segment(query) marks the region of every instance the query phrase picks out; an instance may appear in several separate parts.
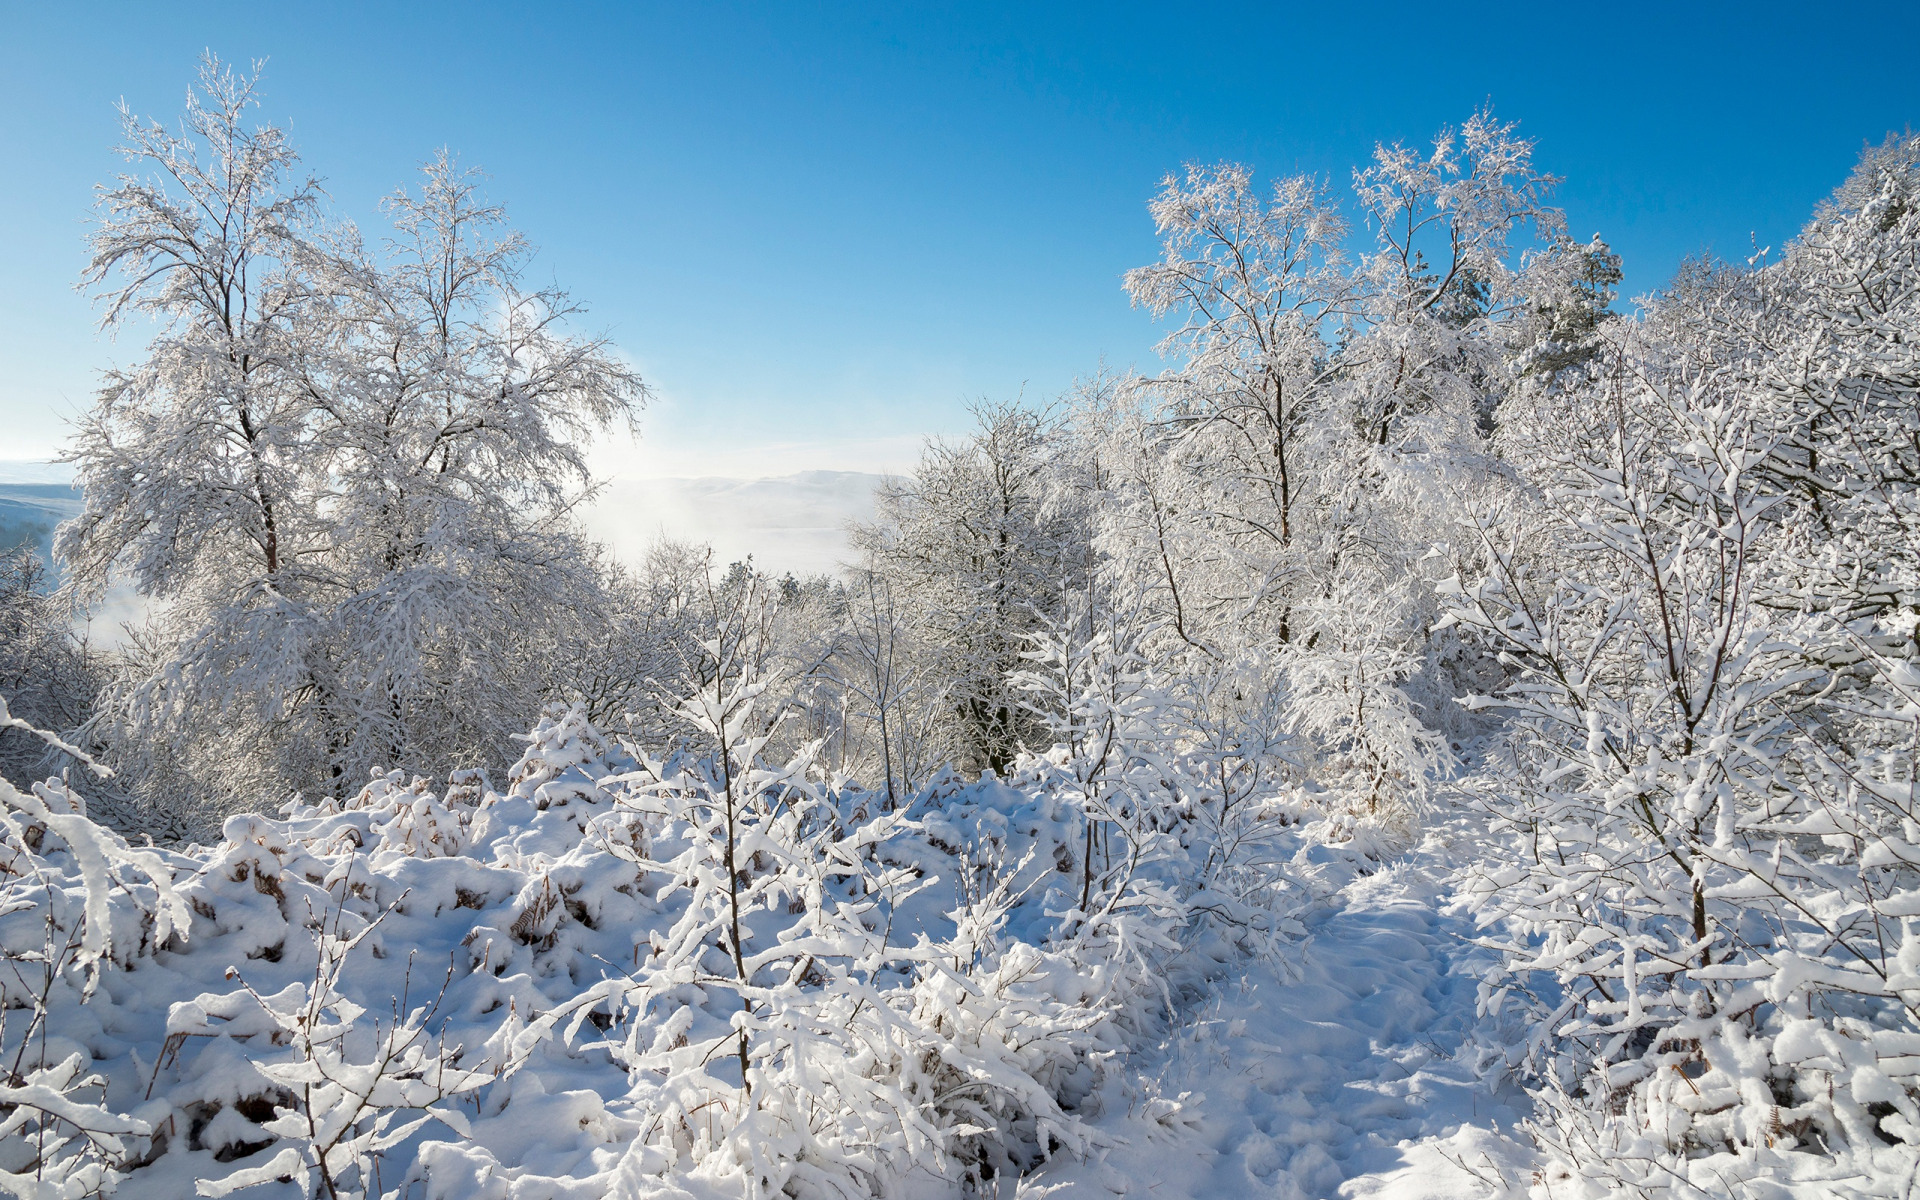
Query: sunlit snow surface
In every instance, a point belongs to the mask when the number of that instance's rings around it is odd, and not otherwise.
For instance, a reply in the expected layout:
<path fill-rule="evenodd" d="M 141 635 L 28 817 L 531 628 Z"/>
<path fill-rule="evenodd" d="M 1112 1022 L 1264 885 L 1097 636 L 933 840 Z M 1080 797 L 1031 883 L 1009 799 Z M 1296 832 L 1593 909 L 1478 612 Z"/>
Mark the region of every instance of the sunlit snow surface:
<path fill-rule="evenodd" d="M 1321 895 L 1301 917 L 1309 935 L 1282 962 L 1250 964 L 1244 976 L 1225 979 L 1164 1045 L 1141 1054 L 1100 1128 L 1116 1142 L 1100 1161 L 1055 1163 L 1021 1182 L 1021 1200 L 1065 1200 L 1114 1195 L 1172 1200 L 1349 1197 L 1407 1200 L 1525 1195 L 1534 1157 L 1513 1130 L 1528 1102 L 1517 1090 L 1487 1085 L 1476 1076 L 1475 995 L 1478 972 L 1471 921 L 1447 911 L 1447 877 L 1473 832 L 1465 818 L 1439 823 L 1414 850 L 1368 873 L 1365 861 L 1326 847 L 1307 847 L 1300 859 Z"/>
<path fill-rule="evenodd" d="M 63 995 L 53 1007 L 51 1054 L 83 1053 L 104 1082 L 103 1102 L 169 1134 L 115 1192 L 136 1200 L 192 1195 L 197 1181 L 263 1166 L 275 1151 L 261 1071 L 291 1062 L 274 1013 L 313 979 L 313 925 L 380 918 L 340 985 L 345 1011 L 394 1016 L 439 997 L 431 1022 L 466 1070 L 505 1076 L 458 1103 L 469 1131 L 426 1126 L 386 1151 L 388 1166 L 425 1184 L 427 1198 L 703 1197 L 738 1194 L 738 1181 L 683 1173 L 656 1135 L 661 1114 L 678 1112 L 697 1143 L 695 1109 L 609 1059 L 610 1038 L 710 1064 L 722 1098 L 731 1013 L 726 996 L 687 980 L 596 1029 L 584 1009 L 543 1033 L 528 1026 L 646 971 L 680 914 L 680 899 L 635 874 L 629 852 L 613 853 L 623 831 L 664 863 L 687 835 L 681 826 L 627 813 L 607 743 L 572 716 L 539 729 L 508 793 L 453 800 L 378 780 L 353 804 L 290 805 L 288 819 L 234 817 L 219 846 L 167 853 L 191 928 L 159 949 L 137 941 L 143 892 L 117 893 L 114 962 L 89 1000 Z M 1515 1097 L 1475 1081 L 1473 970 L 1463 919 L 1446 913 L 1446 874 L 1471 826 L 1439 817 L 1422 844 L 1402 855 L 1372 834 L 1327 844 L 1328 822 L 1301 814 L 1281 818 L 1272 848 L 1289 866 L 1281 889 L 1290 932 L 1267 958 L 1222 954 L 1217 941 L 1169 964 L 1177 979 L 1144 1046 L 1102 1036 L 1094 1052 L 1119 1069 L 1071 1105 L 1095 1135 L 1020 1181 L 1001 1180 L 1000 1196 L 1485 1196 L 1528 1174 L 1528 1158 L 1507 1136 Z M 1079 839 L 1080 816 L 1046 791 L 988 782 L 934 786 L 912 804 L 912 824 L 872 846 L 876 861 L 924 875 L 928 885 L 900 904 L 877 892 L 828 898 L 877 906 L 895 947 L 953 936 L 954 884 L 981 851 L 1013 866 L 1002 944 L 1042 947 L 1075 898 L 1075 873 L 1056 869 Z M 1033 995 L 1008 993 L 1011 1003 L 1076 1006 L 1086 985 L 1066 958 L 1024 949 Z M 785 904 L 751 916 L 748 946 L 775 946 L 803 916 Z M 40 913 L 16 906 L 3 926 L 10 945 L 35 938 Z M 898 1195 L 951 1196 L 952 1183 L 908 1174 Z M 54 864 L 63 907 L 80 881 Z M 268 1183 L 247 1195 L 290 1197 L 293 1185 Z M 846 792 L 833 803 L 861 810 L 872 800 Z"/>

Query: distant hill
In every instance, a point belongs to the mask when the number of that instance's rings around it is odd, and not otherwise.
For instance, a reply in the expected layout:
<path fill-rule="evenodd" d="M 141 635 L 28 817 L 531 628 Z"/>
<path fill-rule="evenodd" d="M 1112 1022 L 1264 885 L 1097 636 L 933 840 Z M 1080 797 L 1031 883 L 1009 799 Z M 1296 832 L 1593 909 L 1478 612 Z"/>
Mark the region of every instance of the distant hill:
<path fill-rule="evenodd" d="M 54 529 L 61 522 L 77 514 L 81 508 L 81 494 L 70 485 L 59 483 L 16 483 L 0 482 L 0 553 L 9 552 L 24 543 L 33 545 L 41 558 L 51 564 L 51 543 Z"/>

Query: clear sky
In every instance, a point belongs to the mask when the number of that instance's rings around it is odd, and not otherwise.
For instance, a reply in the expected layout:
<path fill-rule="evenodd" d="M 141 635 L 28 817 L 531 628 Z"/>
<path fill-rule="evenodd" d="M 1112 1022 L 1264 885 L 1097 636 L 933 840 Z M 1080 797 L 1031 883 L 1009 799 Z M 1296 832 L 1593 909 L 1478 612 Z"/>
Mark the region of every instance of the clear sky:
<path fill-rule="evenodd" d="M 1731 257 L 1786 240 L 1867 143 L 1920 120 L 1920 4 L 1675 5 L 1485 4 L 940 5 L 52 4 L 0 2 L 0 459 L 53 453 L 101 367 L 140 348 L 97 336 L 89 303 L 74 292 L 93 185 L 117 170 L 115 100 L 172 121 L 203 47 L 236 61 L 267 57 L 265 117 L 283 123 L 344 214 L 373 227 L 376 201 L 441 144 L 492 173 L 491 193 L 541 249 L 535 271 L 570 288 L 662 394 L 640 448 L 604 446 L 603 466 L 656 474 L 778 474 L 805 468 L 903 469 L 920 435 L 963 427 L 969 398 L 1054 395 L 1099 364 L 1152 366 L 1155 327 L 1126 303 L 1118 278 L 1157 253 L 1144 205 L 1161 175 L 1188 160 L 1240 159 L 1266 172 L 1319 171 L 1343 184 L 1377 139 L 1422 140 L 1487 100 L 1538 140 L 1538 162 L 1568 179 L 1559 195 L 1576 236 L 1602 232 L 1625 257 L 1630 292 L 1657 288 L 1685 255 L 1709 250 Z"/>

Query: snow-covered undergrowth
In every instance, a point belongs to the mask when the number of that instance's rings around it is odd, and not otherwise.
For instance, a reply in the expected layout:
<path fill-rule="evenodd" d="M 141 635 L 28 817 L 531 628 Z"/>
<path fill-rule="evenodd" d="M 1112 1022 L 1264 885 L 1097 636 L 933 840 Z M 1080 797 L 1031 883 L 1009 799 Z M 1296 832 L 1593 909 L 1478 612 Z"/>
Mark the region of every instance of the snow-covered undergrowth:
<path fill-rule="evenodd" d="M 632 576 L 564 530 L 591 431 L 630 413 L 646 391 L 604 342 L 563 336 L 564 294 L 519 290 L 525 246 L 448 157 L 428 165 L 421 198 L 392 197 L 396 239 L 377 255 L 327 218 L 280 130 L 245 123 L 254 85 L 208 60 L 183 133 L 128 119 L 126 153 L 148 174 L 105 191 L 89 275 L 112 313 L 147 312 L 167 327 L 138 368 L 109 377 L 73 451 L 88 504 L 56 542 L 77 598 L 131 578 L 166 617 L 100 664 L 16 576 L 0 616 L 0 675 L 35 722 L 69 731 L 53 759 L 6 728 L 10 780 L 95 753 L 124 779 L 89 796 L 116 829 L 211 841 L 222 816 L 297 791 L 328 800 L 229 819 L 213 848 L 139 850 L 99 825 L 68 780 L 0 792 L 0 1183 L 18 1195 L 578 1196 L 886 1196 L 1092 1186 L 1168 1139 L 1192 1152 L 1161 1194 L 1352 1194 L 1448 1153 L 1487 1152 L 1452 1193 L 1659 1197 L 1912 1194 L 1920 1163 L 1920 136 L 1876 147 L 1776 260 L 1691 264 L 1632 317 L 1611 310 L 1623 265 L 1601 239 L 1573 241 L 1528 139 L 1484 109 L 1425 148 L 1379 145 L 1346 210 L 1321 182 L 1218 163 L 1168 177 L 1150 206 L 1163 254 L 1124 278 L 1132 301 L 1170 323 L 1164 374 L 1092 377 L 1050 409 L 984 403 L 969 437 L 931 440 L 912 476 L 882 485 L 847 578 L 778 581 L 693 548 L 662 547 Z M 1188 1068 L 1237 976 L 1245 1078 Z M 1447 1119 L 1415 1119 L 1415 1080 L 1466 1096 Z M 504 785 L 508 738 L 561 697 Z M 1482 1122 L 1522 1119 L 1533 1149 Z"/>
<path fill-rule="evenodd" d="M 613 745 L 576 713 L 554 714 L 536 730 L 504 793 L 460 773 L 443 790 L 388 774 L 345 798 L 230 819 L 212 848 L 136 849 L 88 819 L 78 791 L 51 784 L 3 795 L 7 834 L 0 940 L 4 947 L 4 1190 L 35 1197 L 216 1195 L 486 1197 L 952 1194 L 1098 1147 L 1091 1124 L 1109 1073 L 1223 962 L 1294 929 L 1283 911 L 1305 896 L 1268 871 L 1262 908 L 1206 885 L 1187 821 L 1155 837 L 1088 836 L 1085 805 L 1059 761 L 1036 759 L 1013 781 L 936 782 L 894 813 L 872 792 L 820 784 L 801 761 L 761 767 L 752 738 L 728 756 L 661 763 Z M 1139 845 L 1086 871 L 1082 852 Z M 1277 808 L 1266 819 L 1298 839 L 1297 819 Z"/>
<path fill-rule="evenodd" d="M 1491 1200 L 1525 1196 L 1539 1159 L 1515 1128 L 1531 1106 L 1523 1088 L 1487 1073 L 1501 1040 L 1525 1037 L 1513 1011 L 1488 1020 L 1477 1011 L 1476 983 L 1496 956 L 1475 945 L 1473 921 L 1454 901 L 1458 865 L 1482 854 L 1487 822 L 1479 815 L 1447 804 L 1412 845 L 1359 838 L 1339 844 L 1304 836 L 1293 848 L 1292 875 L 1312 899 L 1297 912 L 1304 931 L 1278 954 L 1247 962 L 1184 1012 L 1164 1039 L 1135 1053 L 1130 1071 L 1112 1081 L 1096 1126 L 1112 1144 L 1095 1160 L 1056 1159 L 1022 1182 L 1021 1200 L 1107 1200 L 1115 1195 L 1171 1200 L 1374 1198 L 1381 1200 Z"/>

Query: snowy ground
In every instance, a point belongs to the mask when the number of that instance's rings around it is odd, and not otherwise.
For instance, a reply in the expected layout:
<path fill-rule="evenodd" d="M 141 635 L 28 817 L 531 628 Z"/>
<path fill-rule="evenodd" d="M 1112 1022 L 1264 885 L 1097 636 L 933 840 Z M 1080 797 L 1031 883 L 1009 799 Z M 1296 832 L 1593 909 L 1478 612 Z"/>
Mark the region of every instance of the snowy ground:
<path fill-rule="evenodd" d="M 1129 1096 L 1118 1097 L 1099 1126 L 1115 1143 L 1098 1162 L 1055 1164 L 1022 1181 L 1021 1200 L 1069 1200 L 1118 1194 L 1168 1200 L 1241 1197 L 1368 1197 L 1409 1200 L 1524 1194 L 1531 1153 L 1511 1134 L 1525 1097 L 1478 1082 L 1472 1069 L 1475 987 L 1469 922 L 1446 911 L 1446 877 L 1471 831 L 1463 819 L 1441 824 L 1410 852 L 1364 874 L 1324 847 L 1307 853 L 1322 860 L 1310 869 L 1322 895 L 1303 918 L 1310 935 L 1287 956 L 1225 979 L 1207 1001 L 1186 1013 L 1172 1038 L 1138 1060 Z"/>
<path fill-rule="evenodd" d="M 90 825 L 65 790 L 10 798 L 57 834 L 126 867 L 111 890 L 52 847 L 0 902 L 0 939 L 18 964 L 86 905 L 86 929 L 102 929 L 100 976 L 53 975 L 32 1011 L 45 1014 L 33 1078 L 86 1091 L 83 1118 L 139 1136 L 118 1195 L 153 1200 L 255 1184 L 268 1199 L 306 1193 L 290 1176 L 323 1153 L 335 1170 L 423 1184 L 425 1200 L 573 1200 L 590 1195 L 683 1200 L 754 1193 L 742 1168 L 779 1153 L 809 1169 L 754 1166 L 768 1195 L 794 1179 L 811 1195 L 953 1195 L 962 1162 L 986 1162 L 1005 1199 L 1101 1197 L 1485 1197 L 1511 1193 L 1531 1175 L 1530 1154 L 1510 1134 L 1525 1097 L 1491 1086 L 1473 1066 L 1512 1032 L 1475 1015 L 1476 980 L 1486 969 L 1447 881 L 1481 850 L 1472 819 L 1441 812 L 1412 850 L 1388 848 L 1378 827 L 1274 813 L 1265 908 L 1213 893 L 1205 910 L 1248 929 L 1284 930 L 1269 957 L 1242 958 L 1193 910 L 1137 903 L 1059 935 L 1073 904 L 1084 821 L 1043 763 L 1021 781 L 931 785 L 902 815 L 869 816 L 867 792 L 783 792 L 788 825 L 755 825 L 747 868 L 720 859 L 710 792 L 632 788 L 640 777 L 576 711 L 541 722 L 504 795 L 463 777 L 445 801 L 394 773 L 352 798 L 229 820 L 220 845 L 143 856 Z M 747 1029 L 757 1086 L 748 1120 L 714 1123 L 738 1089 L 710 1064 Z M 735 933 L 773 984 L 735 985 L 715 941 L 739 884 L 748 888 Z M 978 1093 L 992 1100 L 954 1109 L 956 1134 L 899 1121 L 915 1097 Z M 840 1186 L 812 1186 L 843 1143 L 875 1165 Z M 1178 998 L 1162 1036 L 1135 1050 L 1160 994 Z M 0 1137 L 0 1171 L 25 1169 L 27 1144 Z M 1142 946 L 1168 950 L 1165 994 Z M 400 1113 L 417 1113 L 371 1155 L 367 1148 Z M 1051 1145 L 1067 1152 L 1013 1183 Z M 324 1129 L 301 1117 L 302 1102 L 328 1114 Z M 1173 954 L 1179 927 L 1196 940 Z"/>

